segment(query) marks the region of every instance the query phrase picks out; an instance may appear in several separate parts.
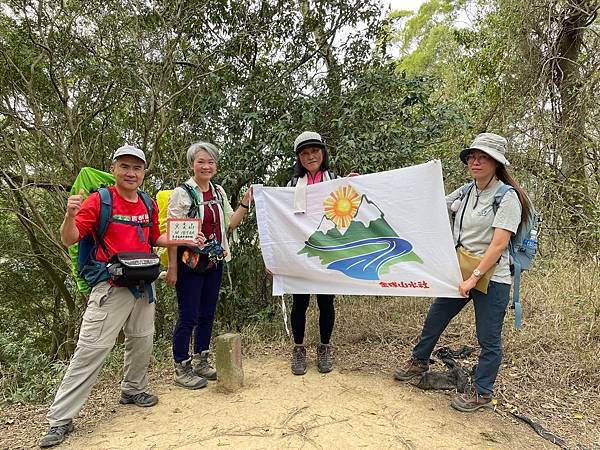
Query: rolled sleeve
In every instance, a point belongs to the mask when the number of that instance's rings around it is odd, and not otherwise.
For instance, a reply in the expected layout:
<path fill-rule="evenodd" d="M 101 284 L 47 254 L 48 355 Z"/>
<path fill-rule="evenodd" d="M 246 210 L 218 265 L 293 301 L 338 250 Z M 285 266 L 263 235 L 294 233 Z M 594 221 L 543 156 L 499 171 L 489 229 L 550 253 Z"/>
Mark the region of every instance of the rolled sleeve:
<path fill-rule="evenodd" d="M 231 218 L 234 213 L 234 211 L 232 207 L 227 198 L 226 196 L 224 199 L 224 213 L 227 218 L 227 222 L 229 223 Z"/>
<path fill-rule="evenodd" d="M 167 218 L 187 218 L 189 210 L 191 206 L 191 201 L 188 194 L 180 187 L 176 187 L 173 191 L 169 199 L 167 211 Z"/>
<path fill-rule="evenodd" d="M 229 225 L 229 223 L 231 218 L 234 213 L 234 211 L 228 199 L 228 197 L 223 187 L 219 185 L 216 185 L 216 189 L 219 190 L 223 200 L 223 209 L 224 217 L 226 225 L 226 229 Z"/>

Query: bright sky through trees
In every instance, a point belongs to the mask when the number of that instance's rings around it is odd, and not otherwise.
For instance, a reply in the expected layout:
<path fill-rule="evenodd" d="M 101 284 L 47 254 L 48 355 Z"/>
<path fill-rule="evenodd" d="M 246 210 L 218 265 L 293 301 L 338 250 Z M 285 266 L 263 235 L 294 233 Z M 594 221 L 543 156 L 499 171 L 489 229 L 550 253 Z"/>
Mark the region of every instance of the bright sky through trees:
<path fill-rule="evenodd" d="M 418 11 L 420 5 L 426 1 L 424 0 L 381 0 L 381 4 L 386 8 L 390 5 L 393 10 L 409 10 Z"/>

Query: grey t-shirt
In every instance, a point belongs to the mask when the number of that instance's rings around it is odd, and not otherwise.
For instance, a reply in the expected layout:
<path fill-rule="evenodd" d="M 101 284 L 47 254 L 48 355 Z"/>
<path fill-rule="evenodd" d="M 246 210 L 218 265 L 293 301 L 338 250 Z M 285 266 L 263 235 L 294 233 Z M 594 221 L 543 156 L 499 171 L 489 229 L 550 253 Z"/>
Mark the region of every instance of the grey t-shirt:
<path fill-rule="evenodd" d="M 521 205 L 515 190 L 509 190 L 504 196 L 495 215 L 492 206 L 496 191 L 504 184 L 500 179 L 490 184 L 484 191 L 480 192 L 479 199 L 476 206 L 476 191 L 473 186 L 468 196 L 463 198 L 461 205 L 456 214 L 453 229 L 453 236 L 456 244 L 459 236 L 459 228 L 464 206 L 466 208 L 460 233 L 460 240 L 463 247 L 470 252 L 482 257 L 492 240 L 495 227 L 510 231 L 513 235 L 516 232 L 521 220 Z M 511 285 L 511 279 L 509 265 L 509 253 L 507 248 L 503 253 L 492 277 L 492 281 Z M 462 187 L 445 197 L 449 210 L 453 202 L 460 197 Z"/>

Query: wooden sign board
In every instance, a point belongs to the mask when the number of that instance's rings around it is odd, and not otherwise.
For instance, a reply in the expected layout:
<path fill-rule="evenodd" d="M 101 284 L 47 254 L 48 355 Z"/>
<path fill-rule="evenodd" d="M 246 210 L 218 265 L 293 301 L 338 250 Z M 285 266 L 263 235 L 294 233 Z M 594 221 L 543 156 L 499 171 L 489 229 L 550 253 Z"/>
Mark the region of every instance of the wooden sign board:
<path fill-rule="evenodd" d="M 184 218 L 180 219 L 174 218 L 167 218 L 167 236 L 169 244 L 181 244 L 196 245 L 195 241 L 201 229 L 202 219 L 194 218 Z"/>

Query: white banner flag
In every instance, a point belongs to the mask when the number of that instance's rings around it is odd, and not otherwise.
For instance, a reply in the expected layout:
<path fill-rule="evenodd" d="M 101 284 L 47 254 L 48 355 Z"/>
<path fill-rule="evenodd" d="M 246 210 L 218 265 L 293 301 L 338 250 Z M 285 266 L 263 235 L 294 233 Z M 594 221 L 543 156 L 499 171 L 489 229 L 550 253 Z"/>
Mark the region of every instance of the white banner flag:
<path fill-rule="evenodd" d="M 458 286 L 461 279 L 444 196 L 441 163 L 437 160 L 420 165 L 379 173 L 343 178 L 311 185 L 306 188 L 306 213 L 294 213 L 294 200 L 295 188 L 253 186 L 261 248 L 266 267 L 273 273 L 273 296 L 288 293 L 306 293 L 395 296 L 458 297 Z"/>

